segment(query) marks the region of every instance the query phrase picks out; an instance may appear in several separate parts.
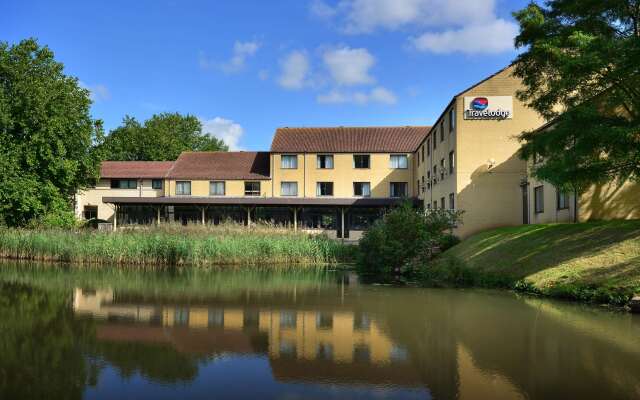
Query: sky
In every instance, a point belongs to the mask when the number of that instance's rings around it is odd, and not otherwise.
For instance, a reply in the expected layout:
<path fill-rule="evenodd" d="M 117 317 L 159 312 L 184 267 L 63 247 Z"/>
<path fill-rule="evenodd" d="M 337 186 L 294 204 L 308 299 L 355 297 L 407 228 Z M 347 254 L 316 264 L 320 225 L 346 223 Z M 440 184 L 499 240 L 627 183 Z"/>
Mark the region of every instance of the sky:
<path fill-rule="evenodd" d="M 126 114 L 143 121 L 156 113 L 173 112 L 195 115 L 202 121 L 204 132 L 223 138 L 233 150 L 268 150 L 275 128 L 289 126 L 352 126 L 431 125 L 455 94 L 509 64 L 517 54 L 512 41 L 519 31 L 511 12 L 525 7 L 529 0 L 270 0 L 199 1 L 158 0 L 62 1 L 0 0 L 0 40 L 13 44 L 31 36 L 54 51 L 56 59 L 64 64 L 66 74 L 77 77 L 81 85 L 90 90 L 93 101 L 92 117 L 103 120 L 107 131 L 118 126 Z"/>

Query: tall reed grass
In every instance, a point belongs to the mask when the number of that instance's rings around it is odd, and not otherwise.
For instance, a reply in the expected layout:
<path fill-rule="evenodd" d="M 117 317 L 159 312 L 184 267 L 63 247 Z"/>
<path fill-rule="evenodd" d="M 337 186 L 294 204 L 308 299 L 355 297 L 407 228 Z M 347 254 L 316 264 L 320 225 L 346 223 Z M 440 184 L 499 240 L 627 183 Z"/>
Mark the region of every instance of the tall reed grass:
<path fill-rule="evenodd" d="M 147 228 L 140 230 L 126 230 L 119 232 L 101 232 L 89 230 L 44 230 L 0 229 L 0 257 L 14 259 L 67 262 L 85 264 L 160 266 L 271 265 L 277 266 L 298 265 L 308 266 L 340 263 L 348 260 L 353 249 L 345 245 L 321 235 L 314 236 L 282 229 L 263 227 L 249 230 L 233 226 L 211 227 L 189 227 L 181 229 L 171 226 L 157 228 Z"/>

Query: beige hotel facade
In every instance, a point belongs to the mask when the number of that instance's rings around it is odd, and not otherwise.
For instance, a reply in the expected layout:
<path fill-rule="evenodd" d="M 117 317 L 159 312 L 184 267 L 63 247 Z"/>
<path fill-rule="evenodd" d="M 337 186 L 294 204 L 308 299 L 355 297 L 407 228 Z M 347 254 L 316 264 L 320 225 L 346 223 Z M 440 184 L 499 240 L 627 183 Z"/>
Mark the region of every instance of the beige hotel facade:
<path fill-rule="evenodd" d="M 582 221 L 590 219 L 640 218 L 640 185 L 627 182 L 622 184 L 612 183 L 592 188 L 577 197 L 570 193 L 562 193 L 548 183 L 536 181 L 530 173 L 534 165 L 518 158 L 520 144 L 517 137 L 523 131 L 550 128 L 538 114 L 515 98 L 521 84 L 508 67 L 455 95 L 432 126 L 364 127 L 306 127 L 277 129 L 269 152 L 185 152 L 174 162 L 132 162 L 104 161 L 98 184 L 77 194 L 75 204 L 77 216 L 84 219 L 97 218 L 112 222 L 114 227 L 130 224 L 160 224 L 168 222 L 214 224 L 229 220 L 251 224 L 259 220 L 313 232 L 325 232 L 331 236 L 355 239 L 388 209 L 408 200 L 426 210 L 441 209 L 464 210 L 463 220 L 455 232 L 462 237 L 494 227 L 536 223 Z"/>

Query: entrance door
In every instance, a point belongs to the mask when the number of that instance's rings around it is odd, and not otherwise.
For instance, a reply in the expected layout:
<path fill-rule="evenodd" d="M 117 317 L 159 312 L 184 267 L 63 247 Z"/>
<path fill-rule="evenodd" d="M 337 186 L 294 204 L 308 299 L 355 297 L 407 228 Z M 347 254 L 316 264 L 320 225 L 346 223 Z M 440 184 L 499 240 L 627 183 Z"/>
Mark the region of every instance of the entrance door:
<path fill-rule="evenodd" d="M 529 183 L 527 182 L 521 184 L 522 196 L 523 221 L 523 224 L 529 224 L 529 196 L 528 191 Z"/>

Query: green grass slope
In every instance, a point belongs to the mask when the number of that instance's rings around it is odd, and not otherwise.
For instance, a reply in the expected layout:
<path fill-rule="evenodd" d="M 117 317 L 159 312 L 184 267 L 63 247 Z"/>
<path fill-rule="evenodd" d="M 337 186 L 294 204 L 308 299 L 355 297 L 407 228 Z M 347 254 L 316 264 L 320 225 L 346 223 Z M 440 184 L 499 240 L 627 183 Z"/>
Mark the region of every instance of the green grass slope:
<path fill-rule="evenodd" d="M 640 291 L 640 221 L 625 221 L 593 222 L 575 224 L 547 224 L 500 228 L 476 234 L 445 252 L 434 268 L 441 271 L 437 275 L 449 281 L 456 280 L 486 286 L 511 286 L 545 294 L 582 300 L 598 301 L 623 304 L 634 291 Z M 441 274 L 444 269 L 448 274 Z"/>

